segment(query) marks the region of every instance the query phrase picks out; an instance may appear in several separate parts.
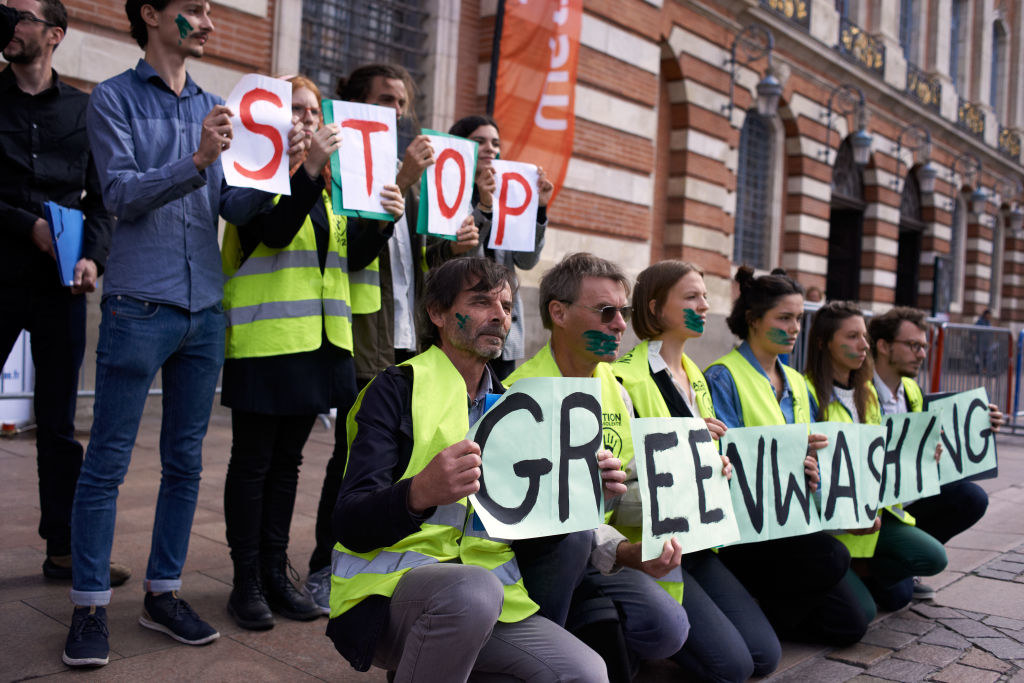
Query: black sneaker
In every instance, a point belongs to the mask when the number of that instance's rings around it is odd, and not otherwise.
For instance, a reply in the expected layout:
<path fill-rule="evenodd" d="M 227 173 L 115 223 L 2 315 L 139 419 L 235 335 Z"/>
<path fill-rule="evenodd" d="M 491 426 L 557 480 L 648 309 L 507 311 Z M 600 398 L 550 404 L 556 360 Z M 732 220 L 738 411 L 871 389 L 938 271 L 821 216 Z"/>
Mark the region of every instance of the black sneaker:
<path fill-rule="evenodd" d="M 65 664 L 72 667 L 96 667 L 108 664 L 109 658 L 108 632 L 105 606 L 85 606 L 75 608 L 62 659 Z"/>
<path fill-rule="evenodd" d="M 166 634 L 183 643 L 191 645 L 203 645 L 219 638 L 219 632 L 199 617 L 185 600 L 178 597 L 176 591 L 156 595 L 147 592 L 144 599 L 144 611 L 139 620 L 140 625 Z"/>

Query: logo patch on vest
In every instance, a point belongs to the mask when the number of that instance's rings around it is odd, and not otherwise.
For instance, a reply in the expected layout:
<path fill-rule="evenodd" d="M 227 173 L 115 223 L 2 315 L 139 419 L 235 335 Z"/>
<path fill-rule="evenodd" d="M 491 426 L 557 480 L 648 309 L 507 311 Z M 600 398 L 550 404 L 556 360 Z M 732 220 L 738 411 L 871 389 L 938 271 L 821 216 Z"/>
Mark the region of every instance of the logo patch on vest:
<path fill-rule="evenodd" d="M 612 452 L 617 457 L 622 453 L 622 439 L 616 430 L 604 425 L 603 430 L 603 434 L 604 448 Z"/>

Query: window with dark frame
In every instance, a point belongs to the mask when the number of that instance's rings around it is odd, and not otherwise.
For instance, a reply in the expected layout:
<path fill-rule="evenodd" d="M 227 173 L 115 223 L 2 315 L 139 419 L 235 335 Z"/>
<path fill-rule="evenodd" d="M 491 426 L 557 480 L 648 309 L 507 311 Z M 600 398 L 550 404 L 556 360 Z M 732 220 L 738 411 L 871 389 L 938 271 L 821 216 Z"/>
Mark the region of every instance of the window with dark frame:
<path fill-rule="evenodd" d="M 751 108 L 747 113 L 740 135 L 733 261 L 738 264 L 746 264 L 758 269 L 770 268 L 771 257 L 770 252 L 772 220 L 772 203 L 774 140 L 775 133 L 770 121 Z"/>

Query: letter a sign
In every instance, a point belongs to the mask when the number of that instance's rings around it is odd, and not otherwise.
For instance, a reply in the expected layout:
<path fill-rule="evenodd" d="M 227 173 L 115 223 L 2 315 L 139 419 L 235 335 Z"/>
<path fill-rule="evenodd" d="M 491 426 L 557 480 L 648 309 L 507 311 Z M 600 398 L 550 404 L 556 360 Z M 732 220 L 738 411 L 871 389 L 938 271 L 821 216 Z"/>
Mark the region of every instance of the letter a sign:
<path fill-rule="evenodd" d="M 434 151 L 435 163 L 423 172 L 421 184 L 421 197 L 427 198 L 420 203 L 417 231 L 422 234 L 429 233 L 453 239 L 466 216 L 471 212 L 471 199 L 474 187 L 478 143 L 459 137 L 446 135 L 432 131 L 423 131 L 429 134 L 429 142 Z"/>
<path fill-rule="evenodd" d="M 532 252 L 535 248 L 535 230 L 539 203 L 537 190 L 538 174 L 537 167 L 530 164 L 509 161 L 495 160 L 491 162 L 496 174 L 496 188 L 493 203 L 492 225 L 487 248 L 498 250 Z"/>
<path fill-rule="evenodd" d="M 232 91 L 226 103 L 234 115 L 231 119 L 234 137 L 231 146 L 220 155 L 227 185 L 255 188 L 277 194 L 290 194 L 290 185 L 287 150 L 289 133 L 292 127 L 291 118 L 292 85 L 286 81 L 248 73 L 238 83 Z"/>
<path fill-rule="evenodd" d="M 384 185 L 395 184 L 397 172 L 397 137 L 395 108 L 333 100 L 324 102 L 325 122 L 338 123 L 342 132 L 342 146 L 332 157 L 332 202 L 335 213 L 385 220 L 394 220 L 393 216 L 385 211 L 381 202 L 381 191 Z"/>

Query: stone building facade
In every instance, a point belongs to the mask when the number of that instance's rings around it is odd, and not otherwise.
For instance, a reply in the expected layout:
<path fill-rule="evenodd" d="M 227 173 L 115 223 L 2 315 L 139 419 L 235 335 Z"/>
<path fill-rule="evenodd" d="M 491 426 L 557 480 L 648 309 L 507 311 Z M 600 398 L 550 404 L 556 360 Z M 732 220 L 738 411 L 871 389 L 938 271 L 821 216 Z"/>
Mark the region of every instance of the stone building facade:
<path fill-rule="evenodd" d="M 584 249 L 613 259 L 633 274 L 659 258 L 683 258 L 703 265 L 716 314 L 727 314 L 733 293 L 732 276 L 741 261 L 763 269 L 784 266 L 804 284 L 878 311 L 900 301 L 969 322 L 989 307 L 1000 324 L 1024 327 L 1024 234 L 1019 227 L 1024 123 L 1024 14 L 1021 0 L 585 0 L 576 90 L 574 151 L 562 191 L 551 208 L 547 245 L 539 267 L 522 274 L 527 302 L 534 301 L 540 274 L 567 252 Z M 401 60 L 415 73 L 421 90 L 418 106 L 422 124 L 445 130 L 456 118 L 484 109 L 497 0 L 223 0 L 212 7 L 217 30 L 205 58 L 189 67 L 200 85 L 223 96 L 244 72 L 310 73 L 331 93 L 336 76 L 367 60 Z M 56 68 L 74 83 L 87 87 L 132 65 L 141 53 L 128 36 L 121 2 L 66 0 L 72 20 L 67 40 L 56 53 Z M 756 87 L 768 72 L 783 86 L 776 114 L 764 118 L 755 111 Z M 867 163 L 856 164 L 853 143 L 860 128 L 871 138 Z M 529 320 L 528 337 L 535 349 L 545 336 L 537 319 Z M 698 360 L 720 353 L 721 345 L 702 341 Z M 729 340 L 723 325 L 711 324 L 708 336 Z M 766 35 L 773 39 L 769 70 Z"/>

